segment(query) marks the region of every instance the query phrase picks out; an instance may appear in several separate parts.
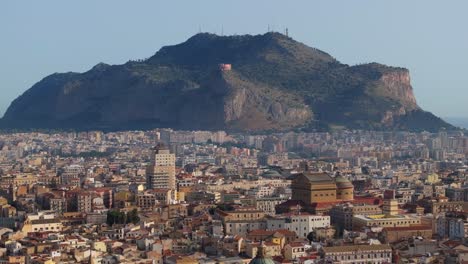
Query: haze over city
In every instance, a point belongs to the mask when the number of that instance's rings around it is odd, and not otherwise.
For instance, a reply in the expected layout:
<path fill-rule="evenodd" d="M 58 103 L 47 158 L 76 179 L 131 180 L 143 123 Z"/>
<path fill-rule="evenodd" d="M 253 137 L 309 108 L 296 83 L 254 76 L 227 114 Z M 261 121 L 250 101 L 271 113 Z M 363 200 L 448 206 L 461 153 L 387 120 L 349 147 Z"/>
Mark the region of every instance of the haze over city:
<path fill-rule="evenodd" d="M 49 0 L 29 2 L 0 2 L 0 232 L 0 264 L 334 264 L 395 263 L 456 264 L 468 262 L 468 114 L 466 83 L 468 35 L 464 33 L 468 24 L 467 1 L 377 1 L 373 0 L 323 1 L 134 1 L 112 0 L 71 2 Z"/>

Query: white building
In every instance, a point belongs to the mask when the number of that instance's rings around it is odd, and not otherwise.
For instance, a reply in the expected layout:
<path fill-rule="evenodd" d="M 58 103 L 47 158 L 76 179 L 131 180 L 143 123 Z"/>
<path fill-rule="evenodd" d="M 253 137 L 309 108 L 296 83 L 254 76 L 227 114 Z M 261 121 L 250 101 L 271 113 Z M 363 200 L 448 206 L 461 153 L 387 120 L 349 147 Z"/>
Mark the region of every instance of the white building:
<path fill-rule="evenodd" d="M 82 166 L 77 164 L 73 164 L 63 168 L 63 170 L 61 173 L 60 177 L 61 183 L 67 185 L 71 185 L 79 187 L 81 183 L 81 179 L 85 177 L 86 173 L 85 168 Z"/>
<path fill-rule="evenodd" d="M 248 190 L 248 194 L 256 197 L 257 198 L 270 197 L 275 193 L 276 189 L 275 187 L 269 186 L 261 186 Z"/>
<path fill-rule="evenodd" d="M 306 238 L 308 234 L 317 228 L 322 228 L 330 226 L 330 216 L 326 215 L 315 215 L 303 213 L 303 214 L 292 215 L 288 215 L 280 217 L 274 218 L 268 218 L 266 221 L 266 226 L 267 230 L 286 229 L 295 232 L 298 238 Z"/>
<path fill-rule="evenodd" d="M 260 198 L 256 199 L 255 205 L 257 210 L 261 210 L 265 212 L 269 215 L 274 216 L 276 213 L 276 205 L 280 204 L 288 200 L 287 199 L 286 197 L 263 197 L 265 198 Z"/>
<path fill-rule="evenodd" d="M 308 234 L 316 228 L 321 228 L 330 226 L 330 216 L 324 215 L 299 214 L 297 215 L 292 215 L 288 216 L 285 227 L 290 231 L 294 231 L 299 238 L 306 238 Z"/>

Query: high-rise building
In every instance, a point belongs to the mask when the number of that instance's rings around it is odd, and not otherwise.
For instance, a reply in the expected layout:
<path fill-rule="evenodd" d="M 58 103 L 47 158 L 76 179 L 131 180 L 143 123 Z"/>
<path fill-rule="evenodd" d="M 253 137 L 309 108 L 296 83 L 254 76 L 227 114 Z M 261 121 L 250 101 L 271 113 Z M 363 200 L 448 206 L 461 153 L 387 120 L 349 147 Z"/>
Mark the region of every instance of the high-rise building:
<path fill-rule="evenodd" d="M 174 190 L 176 189 L 175 168 L 175 155 L 171 153 L 169 149 L 164 145 L 160 143 L 155 147 L 151 163 L 148 167 L 146 172 L 147 180 L 147 189 L 169 189 Z"/>
<path fill-rule="evenodd" d="M 78 212 L 82 212 L 87 213 L 92 211 L 92 200 L 93 196 L 92 193 L 84 191 L 82 191 L 78 193 L 77 198 L 77 208 Z"/>

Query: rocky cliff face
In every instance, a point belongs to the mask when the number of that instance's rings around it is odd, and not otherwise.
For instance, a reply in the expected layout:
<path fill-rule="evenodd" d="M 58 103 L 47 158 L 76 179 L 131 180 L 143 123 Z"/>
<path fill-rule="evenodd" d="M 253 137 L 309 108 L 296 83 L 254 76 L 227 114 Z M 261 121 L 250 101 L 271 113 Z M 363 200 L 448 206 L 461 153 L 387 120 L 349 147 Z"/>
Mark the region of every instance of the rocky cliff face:
<path fill-rule="evenodd" d="M 410 75 L 408 70 L 404 69 L 398 69 L 392 71 L 386 72 L 382 74 L 378 81 L 377 87 L 381 89 L 380 91 L 382 95 L 395 101 L 399 102 L 400 107 L 393 107 L 385 112 L 382 118 L 382 123 L 387 126 L 393 126 L 400 116 L 405 116 L 409 111 L 418 110 L 419 108 L 416 101 L 410 81 Z"/>
<path fill-rule="evenodd" d="M 410 74 L 408 70 L 404 69 L 405 70 L 398 70 L 386 73 L 381 76 L 379 80 L 383 88 L 384 95 L 395 100 L 400 102 L 407 110 L 413 110 L 419 108 L 416 102 L 416 99 L 413 93 L 413 89 L 410 82 Z"/>
<path fill-rule="evenodd" d="M 256 84 L 249 82 L 241 77 L 238 73 L 231 71 L 222 73 L 222 77 L 228 93 L 224 100 L 224 116 L 225 126 L 231 129 L 242 130 L 282 130 L 282 127 L 295 127 L 307 123 L 312 117 L 312 113 L 309 107 L 298 97 L 294 99 L 299 103 L 293 104 L 285 99 L 288 95 L 280 90 L 268 87 L 264 87 L 260 84 Z"/>
<path fill-rule="evenodd" d="M 334 125 L 363 129 L 417 129 L 436 130 L 442 127 L 451 128 L 451 126 L 431 114 L 420 109 L 413 94 L 408 70 L 374 63 L 355 66 L 343 65 L 325 52 L 309 47 L 277 32 L 254 36 L 218 36 L 210 34 L 198 34 L 181 44 L 164 47 L 148 60 L 111 66 L 101 63 L 84 73 L 52 74 L 36 84 L 12 103 L 1 122 L 2 127 L 17 128 L 57 128 L 102 129 L 106 130 L 164 127 L 179 129 L 221 129 L 241 131 L 308 129 L 324 129 Z M 218 63 L 228 63 L 232 65 L 232 70 L 219 70 Z"/>

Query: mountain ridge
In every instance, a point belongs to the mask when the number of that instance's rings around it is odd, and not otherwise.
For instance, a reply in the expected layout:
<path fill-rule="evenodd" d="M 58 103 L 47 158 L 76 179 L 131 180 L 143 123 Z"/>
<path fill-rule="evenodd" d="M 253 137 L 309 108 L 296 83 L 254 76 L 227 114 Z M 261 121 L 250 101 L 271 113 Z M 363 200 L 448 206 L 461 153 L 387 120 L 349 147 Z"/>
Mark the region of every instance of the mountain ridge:
<path fill-rule="evenodd" d="M 34 85 L 22 95 L 15 99 L 7 110 L 2 120 L 2 126 L 12 128 L 58 128 L 118 130 L 124 128 L 144 128 L 167 127 L 178 129 L 195 129 L 239 131 L 279 131 L 295 129 L 325 129 L 331 126 L 365 129 L 437 130 L 443 127 L 451 129 L 451 125 L 421 109 L 417 104 L 410 81 L 410 75 L 407 69 L 374 63 L 351 66 L 341 63 L 327 53 L 308 46 L 280 33 L 268 33 L 261 35 L 220 36 L 200 32 L 181 44 L 163 47 L 147 60 L 131 61 L 121 65 L 111 65 L 99 63 L 84 73 L 66 73 L 49 75 Z M 232 65 L 232 70 L 222 71 L 218 66 L 223 62 Z"/>

